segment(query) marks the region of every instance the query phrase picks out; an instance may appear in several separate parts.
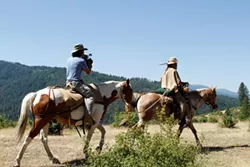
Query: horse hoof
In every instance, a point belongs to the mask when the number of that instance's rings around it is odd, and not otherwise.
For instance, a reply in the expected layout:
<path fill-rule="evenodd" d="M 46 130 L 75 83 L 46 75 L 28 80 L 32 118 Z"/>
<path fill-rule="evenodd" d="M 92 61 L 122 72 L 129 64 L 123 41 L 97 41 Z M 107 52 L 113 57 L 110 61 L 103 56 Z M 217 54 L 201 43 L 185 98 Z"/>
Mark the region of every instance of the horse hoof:
<path fill-rule="evenodd" d="M 53 164 L 61 164 L 59 160 L 57 158 L 53 158 L 52 161 Z"/>
<path fill-rule="evenodd" d="M 102 147 L 101 146 L 97 146 L 96 149 L 96 150 L 99 154 L 102 150 Z"/>
<path fill-rule="evenodd" d="M 87 160 L 89 156 L 88 154 L 84 153 L 83 158 L 83 160 Z"/>
<path fill-rule="evenodd" d="M 15 162 L 13 166 L 14 167 L 20 167 L 20 163 L 16 162 Z"/>

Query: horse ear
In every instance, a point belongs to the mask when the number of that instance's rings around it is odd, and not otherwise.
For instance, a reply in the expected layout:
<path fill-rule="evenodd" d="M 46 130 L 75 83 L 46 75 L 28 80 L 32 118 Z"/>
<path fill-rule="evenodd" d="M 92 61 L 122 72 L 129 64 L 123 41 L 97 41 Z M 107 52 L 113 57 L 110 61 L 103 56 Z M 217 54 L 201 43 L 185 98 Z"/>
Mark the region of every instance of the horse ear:
<path fill-rule="evenodd" d="M 126 81 L 127 86 L 128 85 L 130 85 L 130 80 L 128 78 Z"/>
<path fill-rule="evenodd" d="M 216 90 L 216 86 L 212 86 L 214 87 L 211 87 L 212 91 L 215 91 Z"/>

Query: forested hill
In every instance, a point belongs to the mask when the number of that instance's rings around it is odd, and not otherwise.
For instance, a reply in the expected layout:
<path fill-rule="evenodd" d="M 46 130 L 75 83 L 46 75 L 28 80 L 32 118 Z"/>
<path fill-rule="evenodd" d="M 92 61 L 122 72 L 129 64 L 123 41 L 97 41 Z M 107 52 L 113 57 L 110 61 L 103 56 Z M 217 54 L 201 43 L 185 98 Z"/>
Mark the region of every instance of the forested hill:
<path fill-rule="evenodd" d="M 24 96 L 28 93 L 32 91 L 36 91 L 40 89 L 47 87 L 45 86 L 58 85 L 64 87 L 65 85 L 65 77 L 66 69 L 59 67 L 35 66 L 28 66 L 17 63 L 8 62 L 0 60 L 0 114 L 4 114 L 7 119 L 16 120 L 19 116 L 19 111 L 21 102 Z M 137 92 L 146 92 L 153 91 L 160 86 L 159 82 L 149 80 L 145 78 L 132 78 L 130 79 L 133 90 Z M 86 83 L 99 83 L 110 80 L 117 80 L 122 81 L 128 78 L 111 75 L 109 75 L 97 72 L 92 72 L 91 76 L 84 75 Z M 237 99 L 235 98 L 224 96 L 219 95 L 218 97 L 220 109 L 237 106 Z M 120 111 L 123 111 L 124 107 L 119 99 L 111 105 L 109 109 L 109 113 L 106 118 L 105 122 L 110 122 L 112 118 L 112 113 Z"/>

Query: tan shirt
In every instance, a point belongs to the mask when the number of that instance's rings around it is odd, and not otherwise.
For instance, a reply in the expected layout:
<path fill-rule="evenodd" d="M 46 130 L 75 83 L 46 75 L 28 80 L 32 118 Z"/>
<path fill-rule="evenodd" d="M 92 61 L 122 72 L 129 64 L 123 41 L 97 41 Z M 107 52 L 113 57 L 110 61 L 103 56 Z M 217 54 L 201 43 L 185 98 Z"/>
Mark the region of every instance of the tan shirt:
<path fill-rule="evenodd" d="M 166 89 L 167 90 L 171 91 L 175 89 L 176 87 L 177 89 L 177 86 L 181 84 L 181 80 L 178 73 L 176 69 L 172 68 L 168 68 L 166 71 L 165 70 L 161 79 L 161 87 Z"/>

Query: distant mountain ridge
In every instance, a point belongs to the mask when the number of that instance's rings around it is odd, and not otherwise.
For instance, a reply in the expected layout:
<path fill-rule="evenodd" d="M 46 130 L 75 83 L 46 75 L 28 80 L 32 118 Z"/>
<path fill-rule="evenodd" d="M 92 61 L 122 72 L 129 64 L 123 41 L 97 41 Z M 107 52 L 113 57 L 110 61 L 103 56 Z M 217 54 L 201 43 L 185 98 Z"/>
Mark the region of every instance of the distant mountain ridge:
<path fill-rule="evenodd" d="M 221 88 L 216 88 L 216 91 L 218 95 L 222 95 L 234 98 L 238 98 L 238 93 L 225 89 Z M 197 89 L 208 88 L 208 86 L 200 85 L 190 85 L 190 87 L 189 85 L 190 89 L 194 90 Z"/>

